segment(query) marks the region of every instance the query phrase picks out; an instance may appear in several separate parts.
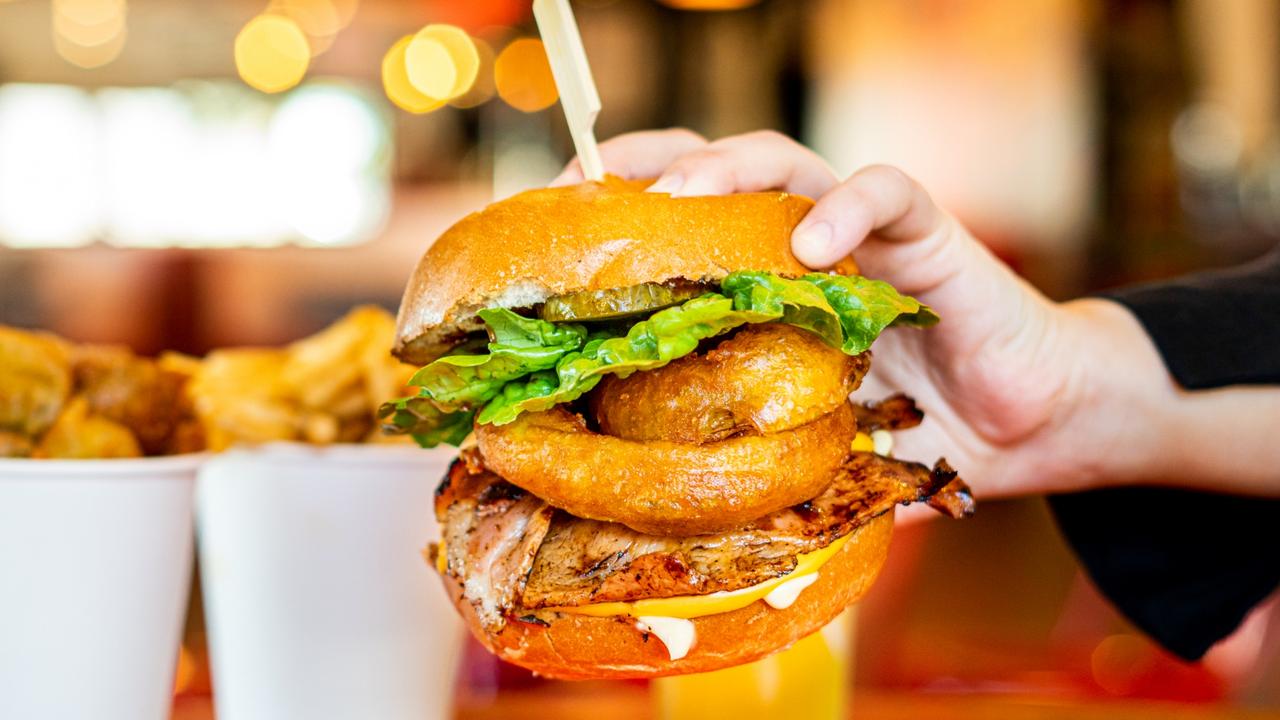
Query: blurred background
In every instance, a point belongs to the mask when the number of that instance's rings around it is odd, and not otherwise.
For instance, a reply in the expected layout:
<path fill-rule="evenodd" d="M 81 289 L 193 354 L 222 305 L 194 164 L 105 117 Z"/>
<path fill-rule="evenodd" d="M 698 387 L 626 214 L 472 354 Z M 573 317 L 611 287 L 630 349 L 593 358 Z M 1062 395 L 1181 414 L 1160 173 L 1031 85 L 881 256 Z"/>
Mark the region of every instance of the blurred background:
<path fill-rule="evenodd" d="M 526 0 L 0 0 L 0 322 L 55 330 L 74 339 L 200 353 L 221 345 L 277 343 L 317 330 L 356 303 L 375 302 L 392 309 L 419 254 L 447 225 L 491 200 L 546 183 L 573 152 Z M 603 103 L 597 136 L 681 124 L 711 137 L 774 127 L 812 146 L 843 174 L 871 162 L 894 162 L 915 176 L 1017 270 L 1055 298 L 1252 258 L 1280 238 L 1280 145 L 1277 141 L 1280 4 L 1267 0 L 577 0 L 574 5 Z M 1201 665 L 1184 665 L 1153 646 L 1115 614 L 1081 574 L 1039 500 L 987 503 L 973 521 L 920 523 L 901 530 L 883 578 L 860 608 L 856 677 L 861 692 L 1007 693 L 1280 707 L 1280 649 L 1265 606 Z M 518 690 L 574 693 L 496 663 L 473 647 L 458 691 L 466 704 Z M 208 693 L 199 606 L 194 606 L 178 679 L 179 693 Z M 441 87 L 462 93 L 446 104 L 430 98 Z"/>

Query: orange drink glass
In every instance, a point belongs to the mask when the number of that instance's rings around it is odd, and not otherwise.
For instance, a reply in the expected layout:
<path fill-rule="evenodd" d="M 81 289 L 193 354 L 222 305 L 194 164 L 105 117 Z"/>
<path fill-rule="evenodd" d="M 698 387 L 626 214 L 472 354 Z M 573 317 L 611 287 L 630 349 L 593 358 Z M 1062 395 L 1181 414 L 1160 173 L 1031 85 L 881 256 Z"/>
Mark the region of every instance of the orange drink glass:
<path fill-rule="evenodd" d="M 661 678 L 653 682 L 653 691 L 657 720 L 705 720 L 710 717 L 725 717 L 741 720 L 804 718 L 811 720 L 843 720 L 847 715 L 852 668 L 853 612 L 850 608 L 820 631 L 802 639 L 789 649 L 749 664 L 707 673 Z"/>

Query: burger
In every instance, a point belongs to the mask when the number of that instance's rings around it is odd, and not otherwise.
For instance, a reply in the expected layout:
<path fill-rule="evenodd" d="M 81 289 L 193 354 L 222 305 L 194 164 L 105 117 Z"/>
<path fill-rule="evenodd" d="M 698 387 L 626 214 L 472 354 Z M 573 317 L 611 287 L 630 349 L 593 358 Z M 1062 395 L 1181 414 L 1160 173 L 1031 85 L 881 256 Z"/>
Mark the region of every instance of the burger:
<path fill-rule="evenodd" d="M 813 205 L 807 197 L 775 192 L 679 198 L 644 191 L 646 182 L 607 180 L 524 192 L 474 213 L 450 228 L 426 251 L 405 291 L 398 318 L 396 356 L 422 366 L 410 383 L 416 394 L 387 403 L 380 411 L 389 432 L 412 434 L 421 445 L 454 444 L 464 448 L 439 487 L 434 508 L 442 538 L 425 553 L 478 641 L 500 658 L 556 679 L 639 678 L 714 670 L 763 658 L 822 628 L 869 589 L 886 558 L 896 505 L 923 501 L 957 518 L 974 510 L 969 491 L 943 459 L 931 467 L 891 458 L 892 432 L 920 423 L 923 414 L 904 395 L 858 406 L 848 400 L 870 367 L 872 342 L 887 326 L 927 327 L 939 319 L 928 307 L 883 283 L 856 275 L 850 262 L 825 273 L 810 272 L 789 253 L 790 232 Z"/>

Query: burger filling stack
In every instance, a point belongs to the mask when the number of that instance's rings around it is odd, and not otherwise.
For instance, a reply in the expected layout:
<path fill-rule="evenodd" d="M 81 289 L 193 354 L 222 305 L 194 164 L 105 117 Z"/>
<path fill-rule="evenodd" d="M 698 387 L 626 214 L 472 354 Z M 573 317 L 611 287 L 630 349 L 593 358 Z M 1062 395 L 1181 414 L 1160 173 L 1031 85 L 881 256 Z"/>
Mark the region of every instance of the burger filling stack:
<path fill-rule="evenodd" d="M 863 594 L 875 579 L 886 555 L 895 505 L 924 501 L 955 518 L 973 513 L 972 496 L 943 459 L 931 467 L 891 458 L 892 432 L 918 424 L 924 416 L 905 395 L 862 406 L 848 401 L 871 366 L 870 345 L 887 327 L 925 328 L 939 320 L 928 307 L 842 265 L 827 273 L 808 272 L 789 253 L 789 234 L 813 203 L 783 192 L 682 199 L 643 191 L 644 183 L 609 179 L 604 182 L 525 192 L 463 219 L 429 247 L 406 291 L 398 321 L 397 356 L 423 366 L 409 383 L 417 393 L 381 408 L 388 431 L 412 435 L 424 447 L 446 443 L 465 447 L 438 489 L 435 509 L 443 540 L 426 551 L 475 636 L 499 657 L 553 678 L 638 678 L 715 670 L 765 657 L 818 630 Z"/>

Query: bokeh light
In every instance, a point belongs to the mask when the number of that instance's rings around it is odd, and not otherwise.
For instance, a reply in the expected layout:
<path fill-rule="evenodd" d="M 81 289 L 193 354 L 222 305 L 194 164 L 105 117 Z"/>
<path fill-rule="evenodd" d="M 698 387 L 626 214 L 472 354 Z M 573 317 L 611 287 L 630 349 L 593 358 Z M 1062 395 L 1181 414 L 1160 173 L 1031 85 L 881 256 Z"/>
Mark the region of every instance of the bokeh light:
<path fill-rule="evenodd" d="M 498 95 L 511 106 L 525 112 L 535 112 L 552 106 L 558 98 L 558 92 L 542 41 L 531 38 L 522 38 L 512 42 L 499 54 L 494 65 L 494 79 Z"/>
<path fill-rule="evenodd" d="M 76 24 L 84 26 L 92 26 L 108 22 L 119 16 L 123 16 L 126 11 L 126 0 L 53 0 L 52 5 L 54 13 Z"/>
<path fill-rule="evenodd" d="M 307 36 L 330 36 L 335 34 L 342 28 L 337 8 L 331 0 L 273 0 L 268 7 L 268 12 L 285 16 L 295 21 Z"/>
<path fill-rule="evenodd" d="M 307 38 L 311 53 L 312 58 L 317 57 L 325 53 L 331 48 L 337 37 L 336 33 L 335 35 L 316 36 L 308 35 Z"/>
<path fill-rule="evenodd" d="M 333 0 L 333 4 L 338 14 L 340 27 L 345 28 L 351 23 L 359 7 L 359 0 Z"/>
<path fill-rule="evenodd" d="M 490 100 L 495 93 L 494 76 L 494 51 L 491 45 L 482 38 L 473 38 L 478 60 L 478 68 L 476 76 L 469 90 L 463 94 L 449 101 L 450 105 L 460 108 L 469 108 L 478 106 Z"/>
<path fill-rule="evenodd" d="M 118 13 L 101 22 L 85 25 L 61 13 L 54 12 L 53 17 L 53 26 L 55 34 L 74 44 L 89 47 L 106 44 L 125 31 L 125 12 Z"/>
<path fill-rule="evenodd" d="M 338 32 L 349 24 L 358 6 L 358 0 L 272 0 L 268 7 L 267 13 L 282 15 L 295 21 L 307 36 L 313 57 L 323 53 L 332 45 Z"/>
<path fill-rule="evenodd" d="M 460 76 L 459 70 L 447 48 L 442 44 L 434 40 L 424 40 L 414 37 L 405 49 L 405 61 L 406 74 L 410 83 L 422 94 L 443 101 L 451 94 L 453 88 L 458 84 Z"/>
<path fill-rule="evenodd" d="M 311 56 L 311 50 L 305 33 L 293 19 L 281 15 L 263 14 L 251 19 L 236 37 L 234 53 L 237 70 L 244 82 L 254 88 L 267 93 L 277 93 L 296 86 L 305 76 Z"/>
<path fill-rule="evenodd" d="M 467 33 L 455 25 L 433 24 L 425 27 L 414 35 L 405 52 L 405 63 L 410 84 L 429 97 L 447 101 L 459 97 L 467 92 L 475 82 L 480 62 L 475 43 Z"/>
<path fill-rule="evenodd" d="M 103 66 L 115 60 L 122 53 L 128 34 L 124 29 L 105 43 L 87 46 L 78 44 L 61 35 L 55 34 L 54 39 L 54 47 L 59 56 L 71 64 L 81 68 L 90 69 Z"/>
<path fill-rule="evenodd" d="M 410 113 L 423 114 L 441 107 L 445 102 L 428 96 L 417 89 L 409 80 L 405 61 L 406 51 L 415 36 L 405 36 L 395 43 L 384 56 L 382 63 L 382 79 L 384 91 L 389 99 L 398 107 Z"/>
<path fill-rule="evenodd" d="M 327 245 L 349 243 L 372 234 L 384 223 L 389 205 L 386 177 L 389 168 L 387 130 L 383 117 L 361 96 L 342 87 L 314 84 L 293 93 L 282 103 L 272 119 L 268 136 L 268 150 L 274 206 L 294 230 L 311 242 Z"/>
<path fill-rule="evenodd" d="M 84 68 L 92 68 L 104 65 L 117 58 L 123 49 L 127 35 L 126 28 L 127 5 L 125 0 L 53 0 L 52 5 L 52 21 L 54 45 L 59 55 L 72 64 Z"/>

